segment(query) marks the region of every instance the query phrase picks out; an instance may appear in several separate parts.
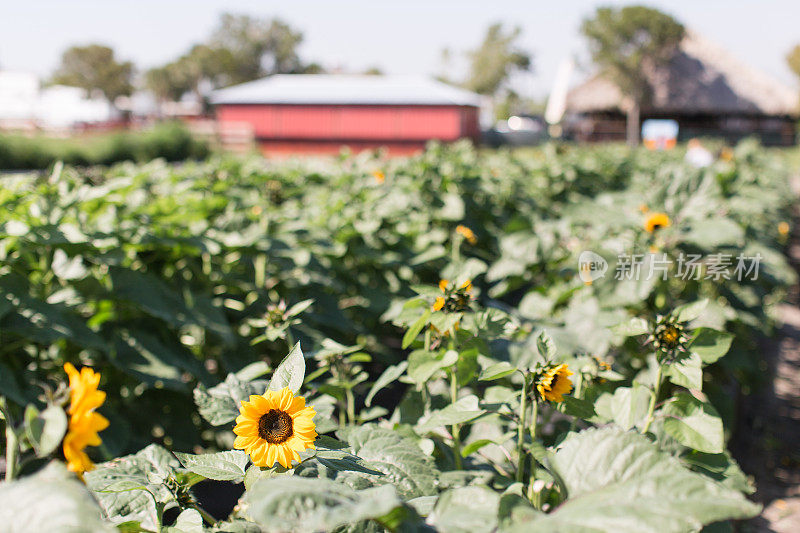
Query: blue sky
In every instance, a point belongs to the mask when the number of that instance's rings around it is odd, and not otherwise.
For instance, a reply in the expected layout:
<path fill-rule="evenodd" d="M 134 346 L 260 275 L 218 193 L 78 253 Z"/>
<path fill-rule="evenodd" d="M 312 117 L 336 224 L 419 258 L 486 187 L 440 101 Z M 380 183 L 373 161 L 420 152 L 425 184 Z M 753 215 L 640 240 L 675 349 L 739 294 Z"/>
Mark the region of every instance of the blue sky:
<path fill-rule="evenodd" d="M 496 21 L 522 26 L 521 46 L 535 55 L 535 73 L 517 78 L 515 86 L 530 95 L 546 96 L 560 61 L 573 54 L 585 55 L 579 24 L 597 5 L 624 4 L 629 2 L 599 2 L 588 0 L 497 0 L 493 2 L 466 0 L 369 0 L 293 0 L 277 2 L 268 0 L 29 0 L 25 1 L 1 0 L 0 5 L 0 68 L 33 71 L 45 76 L 57 65 L 60 54 L 68 45 L 101 42 L 113 46 L 121 57 L 134 61 L 141 69 L 167 62 L 210 33 L 220 13 L 227 11 L 281 17 L 305 34 L 302 57 L 327 65 L 359 70 L 375 64 L 390 73 L 436 73 L 441 70 L 440 51 L 446 47 L 458 52 L 476 46 L 489 23 Z M 787 51 L 800 40 L 800 0 L 676 0 L 647 3 L 674 15 L 686 25 L 729 50 L 748 63 L 793 86 L 799 86 L 783 61 Z"/>

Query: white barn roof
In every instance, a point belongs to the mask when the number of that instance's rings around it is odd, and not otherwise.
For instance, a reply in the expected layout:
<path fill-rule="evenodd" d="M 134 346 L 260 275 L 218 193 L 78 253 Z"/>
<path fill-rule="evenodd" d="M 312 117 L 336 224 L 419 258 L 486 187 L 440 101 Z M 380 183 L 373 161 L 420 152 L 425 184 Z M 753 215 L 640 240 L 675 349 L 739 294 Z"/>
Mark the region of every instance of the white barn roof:
<path fill-rule="evenodd" d="M 302 104 L 310 105 L 321 104 L 346 105 L 437 105 L 480 106 L 481 100 L 479 95 L 432 79 L 420 76 L 342 75 L 296 75 L 289 74 L 273 76 L 215 91 L 210 99 L 213 104 Z"/>

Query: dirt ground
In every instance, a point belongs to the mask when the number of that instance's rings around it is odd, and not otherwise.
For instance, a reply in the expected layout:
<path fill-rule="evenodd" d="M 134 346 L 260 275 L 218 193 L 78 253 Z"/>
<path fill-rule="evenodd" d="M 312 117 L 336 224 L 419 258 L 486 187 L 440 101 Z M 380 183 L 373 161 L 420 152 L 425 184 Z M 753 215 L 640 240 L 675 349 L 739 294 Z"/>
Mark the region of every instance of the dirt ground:
<path fill-rule="evenodd" d="M 784 303 L 778 309 L 781 325 L 774 340 L 763 342 L 762 352 L 768 365 L 770 377 L 768 386 L 743 400 L 740 424 L 731 446 L 744 471 L 754 477 L 757 487 L 755 499 L 765 506 L 761 516 L 740 525 L 739 530 L 744 533 L 774 532 L 779 533 L 800 533 L 800 287 L 795 286 Z M 796 210 L 791 242 L 787 254 L 796 271 L 800 274 L 800 205 Z M 792 184 L 796 194 L 800 199 L 800 176 L 796 176 Z"/>

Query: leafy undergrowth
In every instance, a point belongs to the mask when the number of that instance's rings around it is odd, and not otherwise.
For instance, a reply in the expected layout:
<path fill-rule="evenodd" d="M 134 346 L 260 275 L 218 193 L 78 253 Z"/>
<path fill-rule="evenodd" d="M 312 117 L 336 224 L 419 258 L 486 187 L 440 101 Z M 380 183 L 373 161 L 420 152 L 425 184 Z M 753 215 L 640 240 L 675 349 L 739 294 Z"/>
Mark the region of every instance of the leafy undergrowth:
<path fill-rule="evenodd" d="M 323 164 L 219 159 L 173 167 L 161 162 L 119 165 L 100 174 L 56 166 L 52 174 L 3 176 L 0 294 L 0 405 L 6 424 L 7 480 L 0 488 L 0 522 L 20 530 L 213 531 L 697 531 L 708 525 L 755 515 L 759 508 L 745 498 L 754 488 L 725 448 L 735 417 L 735 397 L 758 385 L 762 368 L 754 340 L 772 330 L 771 308 L 795 279 L 782 254 L 791 199 L 783 154 L 744 144 L 706 169 L 691 168 L 674 153 L 629 152 L 622 147 L 578 148 L 549 146 L 529 153 L 476 152 L 467 146 L 433 147 L 416 158 L 387 161 L 370 154 Z M 192 490 L 206 479 L 245 492 L 228 516 L 210 516 Z M 87 367 L 65 384 L 64 363 Z M 313 429 L 294 415 L 313 407 Z"/>

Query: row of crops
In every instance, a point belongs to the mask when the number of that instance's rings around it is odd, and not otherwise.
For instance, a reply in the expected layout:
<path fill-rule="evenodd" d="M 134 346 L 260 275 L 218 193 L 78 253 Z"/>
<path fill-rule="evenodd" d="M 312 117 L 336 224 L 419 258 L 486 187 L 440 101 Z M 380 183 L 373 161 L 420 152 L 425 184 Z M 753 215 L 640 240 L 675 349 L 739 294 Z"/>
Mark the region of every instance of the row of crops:
<path fill-rule="evenodd" d="M 698 531 L 705 525 L 754 516 L 760 508 L 746 499 L 755 489 L 727 450 L 738 401 L 766 379 L 757 341 L 772 331 L 771 309 L 796 280 L 784 257 L 792 197 L 784 155 L 746 143 L 702 170 L 685 164 L 679 152 L 653 153 L 613 146 L 584 148 L 551 145 L 528 152 L 479 152 L 468 145 L 434 146 L 415 158 L 388 160 L 375 154 L 300 162 L 221 158 L 172 166 L 161 161 L 79 169 L 58 164 L 48 173 L 0 175 L 0 412 L 5 423 L 6 482 L 0 484 L 0 522 L 17 531 L 453 531 Z M 210 479 L 216 490 L 242 498 L 221 516 L 197 497 Z"/>

